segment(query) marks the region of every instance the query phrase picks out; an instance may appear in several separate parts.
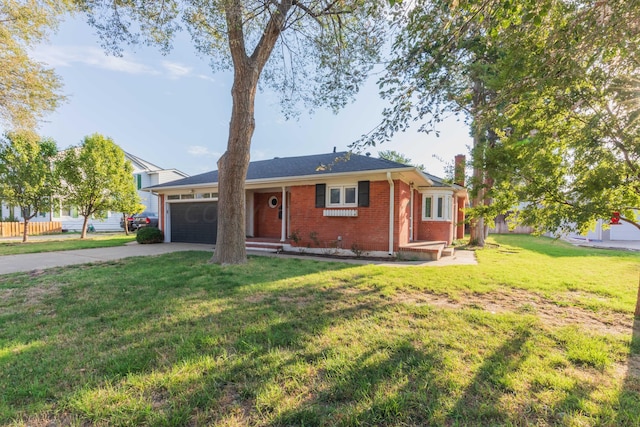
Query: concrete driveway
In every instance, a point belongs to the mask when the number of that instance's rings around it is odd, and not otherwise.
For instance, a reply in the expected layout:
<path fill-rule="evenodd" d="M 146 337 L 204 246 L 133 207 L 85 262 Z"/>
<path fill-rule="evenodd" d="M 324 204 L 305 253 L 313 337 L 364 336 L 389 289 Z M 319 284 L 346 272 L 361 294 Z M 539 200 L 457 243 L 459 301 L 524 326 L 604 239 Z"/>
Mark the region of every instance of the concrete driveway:
<path fill-rule="evenodd" d="M 5 274 L 45 269 L 55 267 L 115 260 L 130 257 L 159 255 L 172 252 L 193 250 L 200 251 L 213 251 L 213 246 L 204 244 L 170 243 L 141 245 L 134 242 L 124 246 L 103 248 L 84 249 L 65 251 L 0 256 L 0 274 Z"/>

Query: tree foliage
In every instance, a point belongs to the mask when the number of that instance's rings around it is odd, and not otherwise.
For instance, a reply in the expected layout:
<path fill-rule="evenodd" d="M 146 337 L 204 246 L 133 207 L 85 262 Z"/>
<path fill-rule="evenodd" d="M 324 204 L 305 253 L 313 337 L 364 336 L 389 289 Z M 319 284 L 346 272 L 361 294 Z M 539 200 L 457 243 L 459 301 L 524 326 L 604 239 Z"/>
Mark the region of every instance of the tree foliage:
<path fill-rule="evenodd" d="M 6 133 L 0 141 L 0 200 L 5 203 L 19 207 L 24 224 L 23 243 L 28 240 L 28 222 L 39 213 L 47 211 L 51 205 L 52 196 L 58 188 L 54 165 L 57 148 L 55 142 L 51 140 L 39 140 L 36 135 L 24 132 Z"/>
<path fill-rule="evenodd" d="M 124 2 L 109 0 L 77 0 L 89 17 L 89 21 L 98 31 L 106 48 L 117 53 L 124 43 L 144 42 L 158 46 L 165 51 L 171 48 L 173 35 L 184 27 L 188 30 L 199 53 L 210 59 L 213 69 L 233 69 L 232 108 L 227 149 L 218 162 L 219 207 L 217 241 L 213 261 L 222 264 L 246 263 L 245 238 L 245 198 L 244 183 L 248 167 L 251 139 L 255 128 L 254 105 L 259 82 L 280 93 L 284 114 L 290 116 L 303 106 L 312 109 L 322 105 L 337 110 L 354 97 L 371 67 L 378 59 L 378 52 L 383 43 L 383 20 L 384 2 L 358 0 L 332 1 L 265 0 L 181 1 L 176 0 Z"/>
<path fill-rule="evenodd" d="M 48 69 L 29 56 L 29 49 L 47 39 L 49 31 L 56 28 L 63 15 L 71 10 L 71 0 L 3 0 L 0 4 L 0 45 L 2 49 L 0 56 L 0 122 L 10 128 L 19 129 L 34 129 L 38 119 L 42 114 L 53 111 L 64 98 L 59 93 L 62 83 L 52 69 Z"/>
<path fill-rule="evenodd" d="M 127 202 L 134 206 L 140 202 L 138 197 L 137 201 L 133 196 L 137 196 L 132 176 L 133 168 L 131 164 L 125 157 L 124 152 L 109 138 L 96 133 L 85 137 L 80 147 L 73 147 L 64 151 L 60 164 L 64 202 L 69 205 L 78 207 L 79 214 L 84 217 L 81 238 L 86 237 L 88 221 L 91 216 L 104 216 L 109 211 L 120 212 Z"/>
<path fill-rule="evenodd" d="M 523 1 L 500 0 L 478 1 L 457 1 L 421 0 L 397 15 L 394 19 L 401 29 L 394 42 L 394 59 L 389 63 L 387 75 L 380 82 L 383 96 L 391 101 L 391 107 L 385 110 L 383 124 L 369 136 L 369 142 L 386 139 L 418 120 L 423 131 L 431 131 L 446 115 L 463 114 L 471 127 L 474 143 L 472 152 L 474 208 L 472 215 L 479 219 L 519 208 L 521 222 L 544 229 L 584 229 L 597 218 L 607 218 L 613 210 L 629 215 L 638 204 L 639 154 L 637 88 L 639 65 L 640 5 L 638 1 L 559 0 Z"/>
<path fill-rule="evenodd" d="M 423 171 L 427 170 L 423 164 L 414 164 L 410 158 L 405 155 L 394 150 L 385 150 L 378 152 L 379 158 L 389 160 L 398 163 L 404 164 L 415 167 Z"/>
<path fill-rule="evenodd" d="M 461 114 L 470 126 L 473 138 L 472 161 L 474 171 L 471 191 L 474 207 L 487 206 L 490 201 L 486 193 L 491 181 L 485 168 L 486 152 L 495 142 L 495 135 L 490 126 L 493 111 L 489 107 L 499 87 L 499 69 L 503 48 L 496 40 L 496 34 L 510 24 L 509 20 L 536 4 L 530 1 L 515 2 L 497 0 L 481 2 L 469 1 L 419 0 L 394 14 L 394 22 L 399 29 L 393 44 L 393 56 L 387 67 L 387 73 L 380 81 L 381 95 L 390 101 L 391 107 L 384 110 L 382 123 L 376 130 L 364 138 L 364 143 L 372 145 L 390 139 L 395 133 L 404 131 L 414 122 L 420 122 L 419 131 L 433 132 L 439 123 L 449 116 Z M 484 214 L 472 215 L 471 240 L 482 247 L 487 228 L 484 223 Z"/>
<path fill-rule="evenodd" d="M 549 2 L 548 13 L 539 16 L 538 32 L 526 31 L 525 27 L 510 28 L 508 67 L 503 68 L 504 84 L 495 106 L 500 113 L 495 126 L 500 135 L 500 140 L 488 164 L 496 181 L 494 196 L 499 206 L 513 205 L 518 200 L 526 202 L 520 209 L 520 222 L 545 229 L 576 230 L 584 231 L 598 219 L 609 218 L 614 211 L 622 212 L 624 218 L 640 228 L 632 209 L 640 207 L 640 92 L 640 1 L 613 1 Z"/>

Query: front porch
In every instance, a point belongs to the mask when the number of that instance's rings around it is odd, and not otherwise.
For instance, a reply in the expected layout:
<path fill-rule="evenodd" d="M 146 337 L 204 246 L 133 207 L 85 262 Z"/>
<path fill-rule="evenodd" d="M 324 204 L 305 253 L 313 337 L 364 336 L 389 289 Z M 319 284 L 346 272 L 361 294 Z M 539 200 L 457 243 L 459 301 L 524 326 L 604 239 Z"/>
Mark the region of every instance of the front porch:
<path fill-rule="evenodd" d="M 436 261 L 443 257 L 452 256 L 455 251 L 453 247 L 449 247 L 445 241 L 415 241 L 410 243 L 400 246 L 397 255 L 399 259 L 408 260 L 417 260 Z M 261 251 L 278 253 L 283 251 L 290 243 L 288 240 L 283 242 L 276 238 L 262 237 L 247 237 L 245 242 L 247 251 Z"/>

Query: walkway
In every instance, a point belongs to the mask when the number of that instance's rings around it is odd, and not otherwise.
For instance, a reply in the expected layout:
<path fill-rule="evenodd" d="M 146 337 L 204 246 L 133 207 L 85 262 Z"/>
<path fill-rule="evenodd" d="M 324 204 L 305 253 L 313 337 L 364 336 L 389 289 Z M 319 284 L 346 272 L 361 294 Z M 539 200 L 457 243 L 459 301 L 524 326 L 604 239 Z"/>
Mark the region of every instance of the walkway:
<path fill-rule="evenodd" d="M 0 274 L 6 274 L 31 271 L 64 266 L 108 261 L 137 256 L 152 256 L 181 251 L 213 251 L 213 246 L 208 244 L 170 243 L 140 245 L 134 242 L 124 246 L 104 248 L 85 249 L 66 251 L 0 256 Z M 278 254 L 260 251 L 247 251 L 249 255 L 272 256 L 284 258 L 295 258 L 311 260 L 342 262 L 354 264 L 372 264 L 395 267 L 422 266 L 473 265 L 477 264 L 474 251 L 457 251 L 453 256 L 445 257 L 438 261 L 398 262 L 386 261 L 375 261 L 363 259 L 344 259 L 298 255 Z"/>
<path fill-rule="evenodd" d="M 613 241 L 610 240 L 606 241 L 599 241 L 589 240 L 582 238 L 568 238 L 568 237 L 564 239 L 570 243 L 576 246 L 610 249 L 640 251 L 640 241 L 636 240 L 624 241 L 619 240 Z"/>

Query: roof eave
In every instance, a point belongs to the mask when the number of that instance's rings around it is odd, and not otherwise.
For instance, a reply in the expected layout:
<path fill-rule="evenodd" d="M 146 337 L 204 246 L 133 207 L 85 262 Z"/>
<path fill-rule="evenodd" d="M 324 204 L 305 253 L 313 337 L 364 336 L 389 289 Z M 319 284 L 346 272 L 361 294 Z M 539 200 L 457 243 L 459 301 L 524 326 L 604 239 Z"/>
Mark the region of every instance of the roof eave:
<path fill-rule="evenodd" d="M 271 185 L 276 184 L 285 185 L 299 182 L 316 181 L 323 178 L 334 178 L 358 176 L 377 174 L 386 174 L 387 172 L 396 173 L 403 173 L 412 172 L 416 173 L 430 185 L 433 185 L 433 182 L 415 167 L 409 167 L 405 168 L 396 168 L 342 172 L 329 172 L 326 174 L 317 174 L 287 177 L 281 177 L 254 179 L 246 180 L 244 185 L 253 187 L 263 185 Z M 164 186 L 160 185 L 143 188 L 153 190 L 176 190 L 186 188 L 198 188 L 217 187 L 218 182 L 208 182 L 210 183 L 188 184 L 169 186 Z"/>

